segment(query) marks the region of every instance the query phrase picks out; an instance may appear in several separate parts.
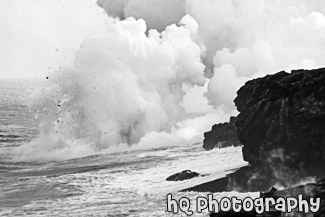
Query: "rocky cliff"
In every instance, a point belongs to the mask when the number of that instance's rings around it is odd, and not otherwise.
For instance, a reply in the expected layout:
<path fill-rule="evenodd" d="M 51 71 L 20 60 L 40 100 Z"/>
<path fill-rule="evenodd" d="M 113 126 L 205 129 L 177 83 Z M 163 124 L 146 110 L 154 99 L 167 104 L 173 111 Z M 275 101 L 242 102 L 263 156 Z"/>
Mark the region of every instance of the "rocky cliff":
<path fill-rule="evenodd" d="M 235 124 L 236 122 L 236 117 L 231 117 L 229 123 L 225 123 L 217 124 L 213 125 L 211 131 L 204 133 L 204 137 L 203 146 L 204 149 L 209 150 L 216 148 L 222 148 L 232 146 L 237 146 L 241 145 L 238 139 L 237 132 L 237 128 Z"/>
<path fill-rule="evenodd" d="M 239 141 L 243 144 L 243 156 L 245 161 L 248 161 L 251 166 L 242 169 L 232 176 L 232 183 L 241 187 L 247 190 L 265 190 L 274 184 L 289 185 L 304 177 L 312 176 L 317 177 L 325 176 L 325 168 L 323 164 L 325 160 L 325 68 L 313 70 L 295 70 L 290 73 L 282 72 L 249 81 L 237 92 L 238 96 L 234 101 L 239 112 L 236 123 Z"/>

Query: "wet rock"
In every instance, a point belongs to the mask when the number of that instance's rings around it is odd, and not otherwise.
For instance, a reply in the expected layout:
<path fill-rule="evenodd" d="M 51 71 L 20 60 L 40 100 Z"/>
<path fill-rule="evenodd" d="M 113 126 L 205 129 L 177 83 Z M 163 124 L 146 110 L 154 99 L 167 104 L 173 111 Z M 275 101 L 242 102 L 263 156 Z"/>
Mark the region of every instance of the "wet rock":
<path fill-rule="evenodd" d="M 310 212 L 306 214 L 298 211 L 297 209 L 293 210 L 292 213 L 283 213 L 279 211 L 274 209 L 274 207 L 271 207 L 271 211 L 262 213 L 263 214 L 259 214 L 254 210 L 249 212 L 241 211 L 237 213 L 232 210 L 228 212 L 211 213 L 209 217 L 226 217 L 231 216 L 246 217 L 264 217 L 299 216 L 321 217 L 325 216 L 325 179 L 321 179 L 313 183 L 309 183 L 289 188 L 282 190 L 278 190 L 273 187 L 267 192 L 261 192 L 260 195 L 261 198 L 274 198 L 276 201 L 279 197 L 284 198 L 291 197 L 298 198 L 298 195 L 302 195 L 303 199 L 307 201 L 311 198 L 321 198 L 320 208 L 318 212 L 314 213 Z"/>
<path fill-rule="evenodd" d="M 243 158 L 252 166 L 238 171 L 237 175 L 232 175 L 232 183 L 237 185 L 244 190 L 264 190 L 280 182 L 283 186 L 288 187 L 303 178 L 308 176 L 319 177 L 325 176 L 325 172 L 323 164 L 325 160 L 325 68 L 313 70 L 295 70 L 290 73 L 282 72 L 249 81 L 238 91 L 238 95 L 234 102 L 239 112 L 236 123 L 239 141 L 243 144 Z"/>
<path fill-rule="evenodd" d="M 211 131 L 207 132 L 204 133 L 204 137 L 203 146 L 204 149 L 209 150 L 216 148 L 222 148 L 232 146 L 237 146 L 241 145 L 241 144 L 238 139 L 237 132 L 237 128 L 235 124 L 236 122 L 236 117 L 231 117 L 229 123 L 225 123 L 217 124 L 213 125 Z"/>
<path fill-rule="evenodd" d="M 193 172 L 189 170 L 184 170 L 184 171 L 172 175 L 167 178 L 166 181 L 181 181 L 193 178 L 199 176 L 199 174 L 195 172 Z"/>
<path fill-rule="evenodd" d="M 306 216 L 321 217 L 325 216 L 325 179 L 321 179 L 319 180 L 318 180 L 314 183 L 308 183 L 304 185 L 301 185 L 294 187 L 282 190 L 277 190 L 277 189 L 273 187 L 269 192 L 261 192 L 261 197 L 266 198 L 266 197 L 270 197 L 276 199 L 281 197 L 282 198 L 293 197 L 298 198 L 298 195 L 302 195 L 303 199 L 308 201 L 311 198 L 320 198 L 320 207 L 319 211 L 315 213 L 309 212 L 310 213 Z M 304 213 L 299 212 L 295 209 L 291 214 L 284 214 L 281 216 L 300 216 Z"/>
<path fill-rule="evenodd" d="M 267 192 L 261 192 L 260 194 L 262 198 L 271 197 L 275 199 L 276 199 L 280 197 L 284 198 L 291 197 L 298 197 L 298 195 L 302 195 L 304 199 L 315 198 L 321 198 L 325 203 L 325 179 L 320 179 L 315 182 L 302 185 L 300 185 L 282 190 L 278 190 L 274 187 L 273 187 Z"/>

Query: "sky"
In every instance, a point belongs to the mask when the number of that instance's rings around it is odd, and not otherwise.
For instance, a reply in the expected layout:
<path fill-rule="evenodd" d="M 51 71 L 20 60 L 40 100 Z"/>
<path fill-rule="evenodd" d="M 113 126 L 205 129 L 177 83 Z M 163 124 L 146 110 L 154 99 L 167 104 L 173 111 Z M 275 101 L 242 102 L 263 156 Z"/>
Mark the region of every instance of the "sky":
<path fill-rule="evenodd" d="M 105 29 L 104 25 L 107 17 L 103 9 L 96 5 L 96 0 L 71 0 L 67 1 L 63 0 L 57 0 L 53 1 L 47 0 L 0 0 L 0 12 L 1 16 L 0 23 L 0 77 L 17 77 L 21 78 L 40 77 L 44 76 L 49 72 L 65 67 L 73 65 L 75 54 L 81 43 L 87 38 L 96 35 L 101 34 Z"/>

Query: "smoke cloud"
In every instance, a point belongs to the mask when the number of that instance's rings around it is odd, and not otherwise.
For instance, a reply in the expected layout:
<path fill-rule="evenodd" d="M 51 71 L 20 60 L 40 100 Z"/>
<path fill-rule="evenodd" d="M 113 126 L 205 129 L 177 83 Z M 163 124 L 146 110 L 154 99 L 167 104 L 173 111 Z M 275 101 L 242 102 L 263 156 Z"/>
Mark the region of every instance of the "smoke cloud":
<path fill-rule="evenodd" d="M 200 47 L 191 40 L 191 35 L 197 32 L 197 22 L 189 16 L 185 16 L 178 26 L 172 25 L 161 33 L 153 30 L 146 35 L 147 28 L 145 21 L 132 18 L 122 21 L 110 20 L 109 28 L 105 36 L 88 40 L 84 42 L 76 55 L 75 68 L 50 76 L 49 82 L 44 89 L 34 96 L 34 106 L 39 112 L 41 139 L 31 142 L 36 148 L 44 146 L 44 138 L 48 139 L 46 149 L 51 153 L 59 148 L 69 149 L 73 153 L 76 144 L 85 144 L 86 149 L 90 146 L 91 151 L 99 151 L 114 146 L 122 144 L 132 145 L 144 140 L 144 136 L 153 132 L 163 132 L 167 134 L 171 132 L 172 127 L 177 127 L 176 123 L 183 121 L 186 117 L 185 109 L 181 105 L 184 94 L 183 86 L 204 85 L 205 81 L 204 72 L 205 68 L 200 59 Z M 22 152 L 26 153 L 25 146 L 22 146 Z"/>
<path fill-rule="evenodd" d="M 241 0 L 228 0 L 224 1 L 214 0 L 204 1 L 194 0 L 174 1 L 177 7 L 168 1 L 150 1 L 146 4 L 140 0 L 133 0 L 131 11 L 129 1 L 122 1 L 125 3 L 120 5 L 124 11 L 129 11 L 128 15 L 124 12 L 124 17 L 133 16 L 142 18 L 147 22 L 151 23 L 150 28 L 163 29 L 173 20 L 176 24 L 184 12 L 190 15 L 197 21 L 199 26 L 197 35 L 191 39 L 201 46 L 201 57 L 206 67 L 205 76 L 212 79 L 208 96 L 210 103 L 215 106 L 221 105 L 231 110 L 235 109 L 232 101 L 238 89 L 246 80 L 285 70 L 289 71 L 298 68 L 313 68 L 322 66 L 325 59 L 324 53 L 325 11 L 325 4 L 322 0 L 311 1 L 303 0 L 295 1 L 251 0 L 247 1 Z M 98 5 L 104 8 L 109 15 L 116 16 L 115 1 L 107 0 L 98 0 Z M 170 11 L 174 12 L 172 16 L 167 15 Z M 158 7 L 159 3 L 165 6 Z M 216 71 L 218 75 L 214 77 Z M 225 80 L 229 82 L 220 82 Z M 230 65 L 231 67 L 222 65 Z M 169 22 L 159 21 L 164 20 Z"/>
<path fill-rule="evenodd" d="M 108 15 L 122 19 L 132 17 L 139 19 L 140 18 L 145 20 L 149 29 L 156 29 L 159 31 L 163 31 L 168 25 L 178 23 L 185 14 L 184 5 L 184 0 L 163 0 L 165 1 L 157 0 L 112 0 L 108 1 L 104 0 L 98 0 L 97 3 L 99 6 L 104 8 Z"/>
<path fill-rule="evenodd" d="M 74 157 L 93 153 L 118 147 L 149 147 L 157 145 L 188 143 L 210 128 L 213 122 L 226 121 L 231 114 L 237 114 L 233 101 L 237 91 L 247 80 L 284 70 L 321 67 L 325 60 L 325 2 L 320 0 L 311 1 L 303 0 L 294 1 L 256 0 L 209 0 L 205 1 L 193 0 L 98 0 L 97 4 L 105 10 L 109 17 L 106 35 L 84 41 L 77 54 L 74 69 L 67 69 L 50 77 L 49 83 L 33 97 L 34 105 L 39 111 L 41 137 L 20 148 L 20 153 L 27 154 L 32 147 L 44 150 L 52 155 Z M 196 100 L 202 105 L 194 105 Z M 197 113 L 189 116 L 189 111 Z"/>

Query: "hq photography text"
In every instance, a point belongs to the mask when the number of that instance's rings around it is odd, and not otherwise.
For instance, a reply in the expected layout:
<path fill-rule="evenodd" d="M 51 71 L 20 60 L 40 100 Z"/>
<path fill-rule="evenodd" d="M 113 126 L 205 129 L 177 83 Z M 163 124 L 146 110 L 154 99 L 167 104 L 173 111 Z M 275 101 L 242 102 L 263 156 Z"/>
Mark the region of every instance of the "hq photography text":
<path fill-rule="evenodd" d="M 309 198 L 309 200 L 304 199 L 302 195 L 298 195 L 298 197 L 290 197 L 284 198 L 280 197 L 276 199 L 272 198 L 254 198 L 247 197 L 243 199 L 239 199 L 236 197 L 224 197 L 219 200 L 215 199 L 212 194 L 208 194 L 207 197 L 200 196 L 196 197 L 193 208 L 191 205 L 191 200 L 186 197 L 182 197 L 178 199 L 173 198 L 172 194 L 166 195 L 167 208 L 166 212 L 176 214 L 180 213 L 184 213 L 189 216 L 193 215 L 195 211 L 197 213 L 202 213 L 203 211 L 214 212 L 214 213 L 231 211 L 238 212 L 244 211 L 246 212 L 250 212 L 254 210 L 259 214 L 270 211 L 271 209 L 285 213 L 290 213 L 294 211 L 305 213 L 316 213 L 320 208 L 320 198 Z"/>

